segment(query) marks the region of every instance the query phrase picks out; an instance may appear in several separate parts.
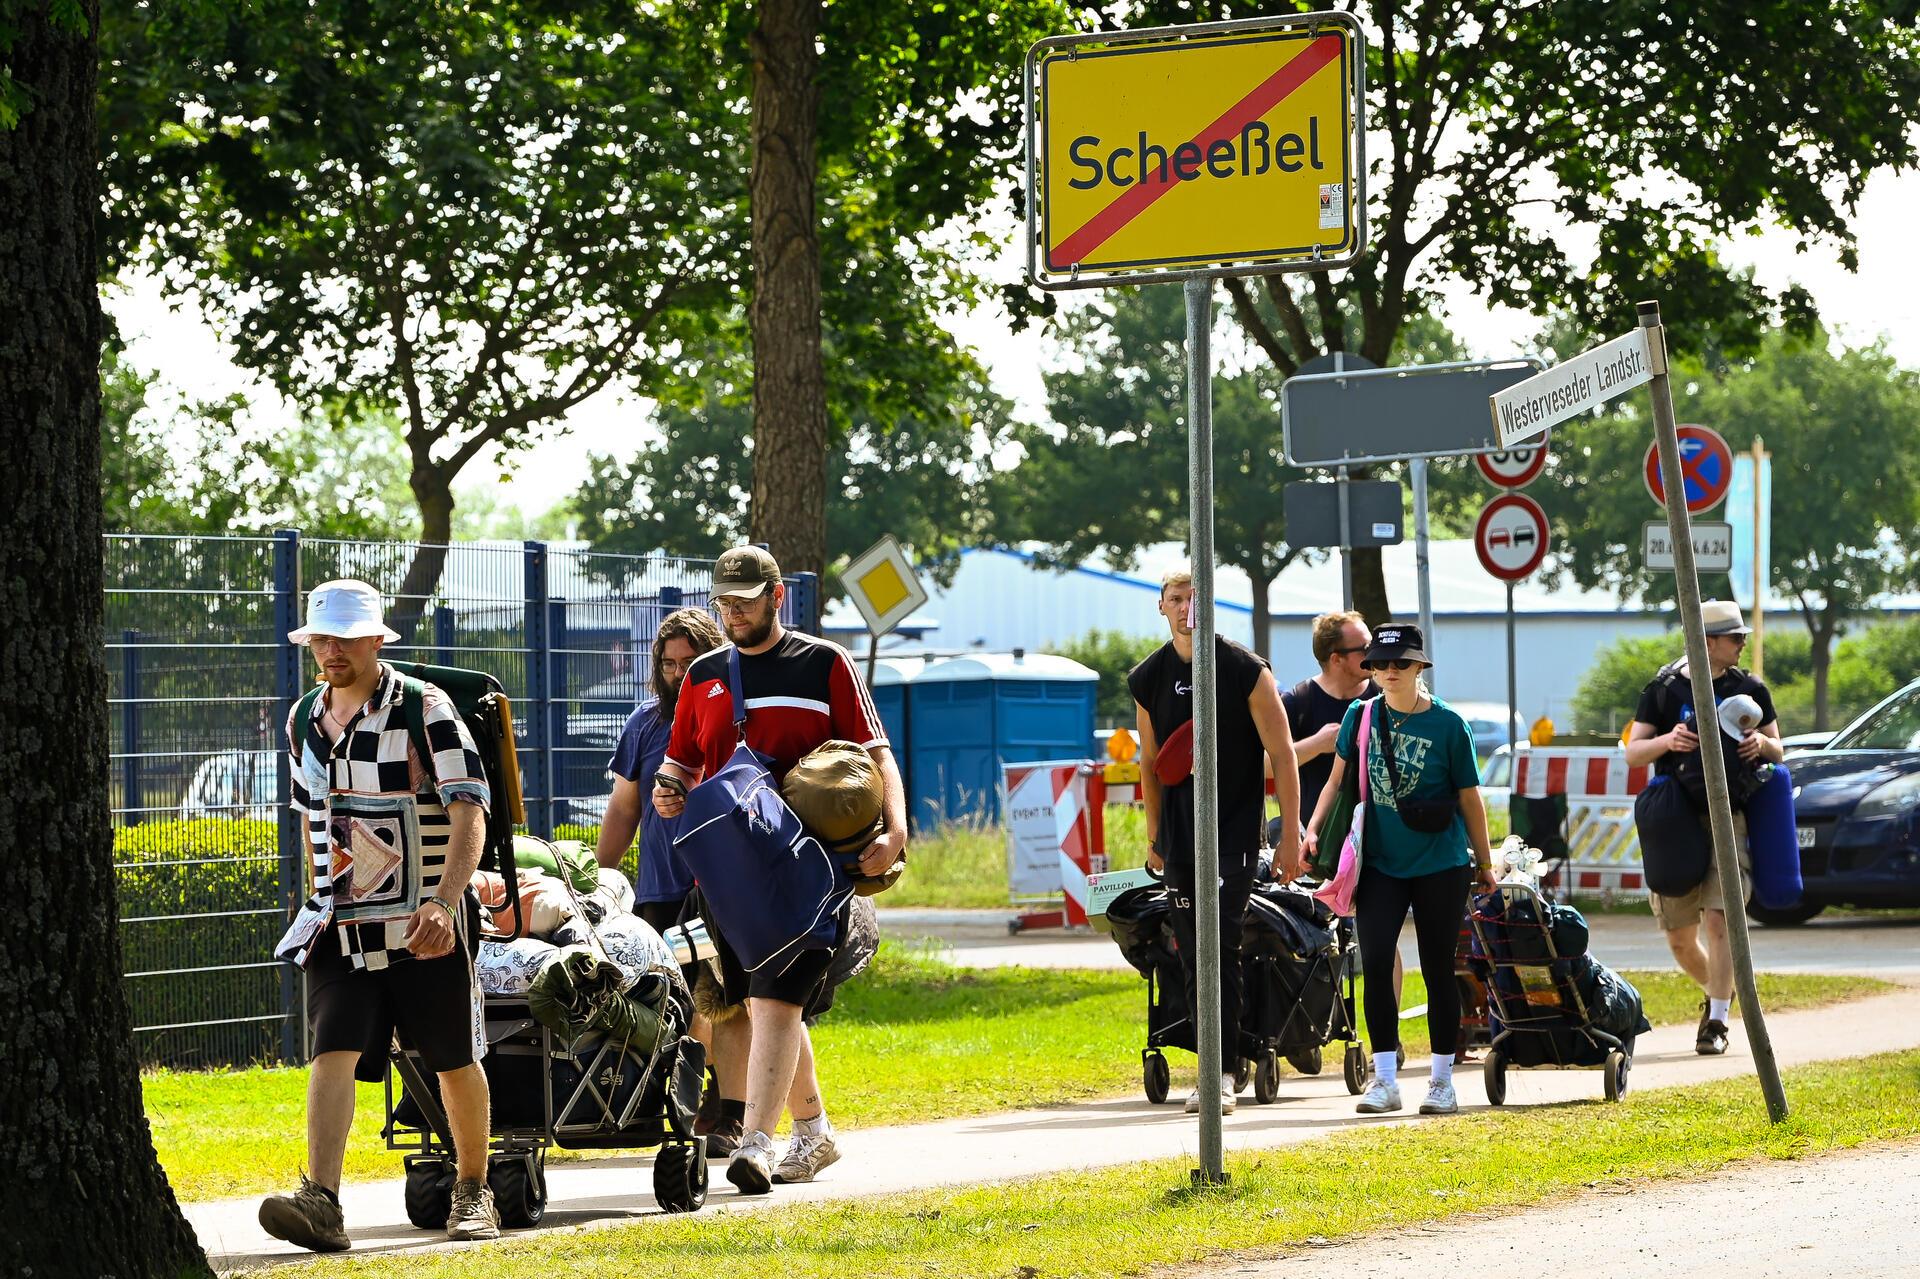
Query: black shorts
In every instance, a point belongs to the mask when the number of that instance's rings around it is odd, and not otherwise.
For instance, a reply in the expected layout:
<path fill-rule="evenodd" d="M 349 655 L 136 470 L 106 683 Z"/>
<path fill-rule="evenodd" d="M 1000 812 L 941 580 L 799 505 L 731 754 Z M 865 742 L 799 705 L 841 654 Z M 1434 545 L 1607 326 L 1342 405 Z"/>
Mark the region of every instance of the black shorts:
<path fill-rule="evenodd" d="M 479 1061 L 485 1046 L 482 998 L 473 963 L 480 927 L 478 902 L 470 892 L 464 900 L 465 935 L 449 954 L 433 959 L 408 958 L 379 969 L 354 969 L 330 932 L 315 948 L 307 972 L 306 1010 L 312 1036 L 311 1055 L 350 1050 L 361 1054 L 354 1075 L 363 1082 L 380 1082 L 385 1076 L 389 1047 L 397 1031 L 403 1046 L 418 1052 L 425 1067 L 432 1072 L 450 1072 Z"/>
<path fill-rule="evenodd" d="M 684 897 L 676 900 L 637 903 L 635 910 L 637 916 L 664 937 L 678 921 L 686 901 Z"/>
<path fill-rule="evenodd" d="M 720 964 L 724 999 L 733 1005 L 747 999 L 770 999 L 801 1007 L 804 1020 L 811 1022 L 830 1008 L 833 1001 L 833 990 L 825 980 L 834 957 L 834 948 L 810 949 L 798 952 L 779 972 L 770 965 L 749 975 L 723 936 L 716 931 L 711 934 Z M 835 947 L 839 946 L 846 936 L 849 904 L 842 908 L 836 920 Z"/>

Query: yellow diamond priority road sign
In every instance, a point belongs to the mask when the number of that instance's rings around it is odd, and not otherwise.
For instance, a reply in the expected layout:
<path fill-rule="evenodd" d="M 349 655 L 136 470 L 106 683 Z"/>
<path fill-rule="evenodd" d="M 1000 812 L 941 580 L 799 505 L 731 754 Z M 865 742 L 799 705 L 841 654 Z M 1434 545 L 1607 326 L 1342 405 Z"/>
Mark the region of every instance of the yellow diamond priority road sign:
<path fill-rule="evenodd" d="M 1030 275 L 1044 287 L 1077 287 L 1183 276 L 1197 272 L 1326 269 L 1357 259 L 1364 238 L 1363 37 L 1351 17 L 1332 13 L 1299 15 L 1268 21 L 1049 38 L 1028 53 Z"/>

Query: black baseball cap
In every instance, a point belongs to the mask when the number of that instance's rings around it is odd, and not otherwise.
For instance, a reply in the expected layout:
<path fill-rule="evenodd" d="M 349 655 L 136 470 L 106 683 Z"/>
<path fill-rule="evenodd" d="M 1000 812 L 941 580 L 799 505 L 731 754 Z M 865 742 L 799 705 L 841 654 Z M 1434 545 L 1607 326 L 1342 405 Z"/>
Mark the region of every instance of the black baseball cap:
<path fill-rule="evenodd" d="M 1392 622 L 1384 625 L 1374 632 L 1371 643 L 1363 658 L 1363 666 L 1370 667 L 1380 662 L 1394 660 L 1412 660 L 1433 665 L 1424 650 L 1424 635 L 1417 624 Z"/>
<path fill-rule="evenodd" d="M 756 598 L 769 587 L 783 581 L 778 564 L 769 552 L 757 546 L 749 545 L 728 550 L 719 557 L 715 564 L 711 595 L 744 598 Z"/>

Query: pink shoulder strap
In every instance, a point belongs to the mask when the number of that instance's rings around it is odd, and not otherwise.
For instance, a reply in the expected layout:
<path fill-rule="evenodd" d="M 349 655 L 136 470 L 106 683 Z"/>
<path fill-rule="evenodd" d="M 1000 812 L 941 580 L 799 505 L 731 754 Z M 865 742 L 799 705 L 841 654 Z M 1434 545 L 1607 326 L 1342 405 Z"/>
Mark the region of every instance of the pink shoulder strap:
<path fill-rule="evenodd" d="M 1356 766 L 1359 771 L 1358 781 L 1360 798 L 1364 802 L 1369 802 L 1367 753 L 1370 742 L 1371 711 L 1378 698 L 1369 698 L 1364 702 L 1362 716 L 1358 729 L 1356 756 Z"/>

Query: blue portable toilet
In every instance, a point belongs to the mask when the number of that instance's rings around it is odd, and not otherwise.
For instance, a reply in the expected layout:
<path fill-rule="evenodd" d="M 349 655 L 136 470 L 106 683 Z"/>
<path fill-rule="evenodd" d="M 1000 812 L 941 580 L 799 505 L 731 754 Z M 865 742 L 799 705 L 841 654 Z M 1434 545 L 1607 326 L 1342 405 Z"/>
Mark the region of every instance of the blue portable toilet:
<path fill-rule="evenodd" d="M 870 691 L 883 727 L 904 780 L 909 770 L 909 729 L 907 699 L 907 685 L 928 663 L 923 657 L 882 657 L 875 661 Z M 864 659 L 856 659 L 857 666 Z"/>
<path fill-rule="evenodd" d="M 1003 763 L 1093 758 L 1097 673 L 1065 656 L 1013 653 L 969 654 L 930 664 L 906 685 L 910 738 L 908 752 L 911 776 L 907 784 L 912 822 L 926 831 L 944 821 L 997 821 L 1001 815 L 1000 796 Z"/>

